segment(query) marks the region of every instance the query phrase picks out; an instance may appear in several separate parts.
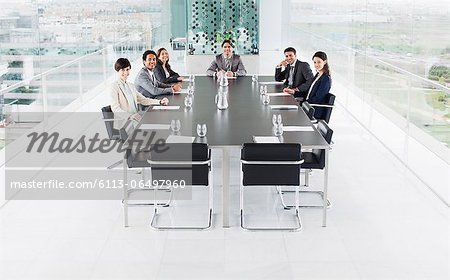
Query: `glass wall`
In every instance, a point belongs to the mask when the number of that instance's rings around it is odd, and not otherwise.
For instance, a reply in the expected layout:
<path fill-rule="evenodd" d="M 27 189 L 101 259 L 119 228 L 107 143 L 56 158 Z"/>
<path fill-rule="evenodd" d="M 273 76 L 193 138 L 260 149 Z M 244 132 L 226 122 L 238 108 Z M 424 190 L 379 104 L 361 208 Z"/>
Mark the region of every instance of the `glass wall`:
<path fill-rule="evenodd" d="M 132 62 L 142 54 L 142 50 L 159 42 L 161 35 L 161 22 L 162 0 L 139 1 L 101 0 L 0 0 L 0 70 L 0 130 L 11 124 L 27 126 L 40 121 L 36 119 L 25 119 L 20 112 L 57 112 L 79 98 L 85 93 L 106 81 L 113 73 L 113 64 L 118 55 L 128 57 Z M 0 138 L 0 149 L 5 145 L 2 131 Z"/>
<path fill-rule="evenodd" d="M 439 156 L 448 162 L 448 148 L 450 140 L 450 38 L 447 33 L 450 22 L 450 2 L 443 0 L 391 0 L 339 1 L 323 0 L 319 6 L 314 0 L 291 0 L 291 36 L 293 44 L 300 47 L 302 52 L 310 54 L 319 49 L 328 53 L 334 77 L 343 83 L 366 104 L 377 109 L 393 121 L 406 133 L 423 143 Z M 423 135 L 431 136 L 435 141 L 427 141 Z M 348 108 L 355 111 L 362 110 L 363 106 L 358 109 Z M 417 129 L 423 132 L 416 135 Z"/>

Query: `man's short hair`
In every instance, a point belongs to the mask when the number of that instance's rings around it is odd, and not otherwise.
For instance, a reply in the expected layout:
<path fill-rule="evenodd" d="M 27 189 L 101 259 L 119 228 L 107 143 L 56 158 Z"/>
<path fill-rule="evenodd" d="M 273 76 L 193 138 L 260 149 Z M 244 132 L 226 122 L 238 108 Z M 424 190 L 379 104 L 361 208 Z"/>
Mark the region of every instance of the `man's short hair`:
<path fill-rule="evenodd" d="M 228 43 L 230 46 L 234 48 L 234 46 L 231 40 L 229 39 L 227 39 L 223 41 L 221 45 L 222 48 L 224 45 L 224 44 Z"/>
<path fill-rule="evenodd" d="M 114 66 L 114 67 L 117 72 L 122 69 L 129 67 L 131 68 L 131 65 L 128 59 L 124 58 L 119 58 L 116 62 Z"/>
<path fill-rule="evenodd" d="M 155 52 L 156 51 L 151 50 L 147 50 L 143 53 L 142 60 L 145 61 L 148 55 L 151 54 L 155 55 L 155 57 L 157 56 Z"/>
<path fill-rule="evenodd" d="M 295 55 L 296 55 L 296 51 L 295 48 L 291 47 L 287 47 L 284 51 L 284 53 L 289 52 L 293 52 L 294 54 Z"/>

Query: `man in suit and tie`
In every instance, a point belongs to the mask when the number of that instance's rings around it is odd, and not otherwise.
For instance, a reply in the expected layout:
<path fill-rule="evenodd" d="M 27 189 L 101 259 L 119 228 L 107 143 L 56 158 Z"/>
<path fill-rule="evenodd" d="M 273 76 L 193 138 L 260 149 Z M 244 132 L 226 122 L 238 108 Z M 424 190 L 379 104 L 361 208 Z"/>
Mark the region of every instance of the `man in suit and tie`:
<path fill-rule="evenodd" d="M 146 50 L 142 56 L 144 66 L 139 72 L 135 80 L 135 84 L 136 90 L 142 94 L 146 97 L 151 98 L 155 98 L 156 96 L 163 95 L 179 94 L 181 90 L 181 84 L 170 85 L 159 82 L 155 77 L 153 71 L 156 65 L 156 53 L 152 50 Z"/>
<path fill-rule="evenodd" d="M 215 57 L 207 71 L 207 76 L 217 76 L 221 72 L 226 73 L 227 77 L 245 76 L 247 72 L 245 68 L 239 55 L 233 54 L 233 45 L 231 40 L 224 40 L 222 44 L 223 53 Z"/>
<path fill-rule="evenodd" d="M 314 76 L 308 63 L 304 62 L 298 60 L 296 56 L 296 51 L 293 47 L 289 47 L 284 50 L 285 59 L 278 64 L 276 68 L 275 75 L 275 81 L 285 81 L 284 84 L 287 87 L 282 91 L 291 94 L 297 92 L 306 94 L 314 79 Z"/>

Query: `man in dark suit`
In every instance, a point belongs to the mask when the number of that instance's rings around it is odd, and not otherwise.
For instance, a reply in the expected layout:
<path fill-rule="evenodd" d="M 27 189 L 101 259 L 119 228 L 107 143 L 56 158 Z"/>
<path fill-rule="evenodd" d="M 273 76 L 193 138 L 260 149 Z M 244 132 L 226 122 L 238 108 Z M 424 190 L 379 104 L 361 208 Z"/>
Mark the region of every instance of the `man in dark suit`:
<path fill-rule="evenodd" d="M 233 43 L 229 40 L 224 40 L 222 44 L 223 54 L 217 55 L 211 64 L 207 71 L 207 76 L 214 76 L 221 72 L 226 73 L 227 77 L 245 76 L 247 72 L 245 68 L 239 55 L 233 54 Z"/>
<path fill-rule="evenodd" d="M 146 97 L 150 98 L 154 98 L 159 95 L 178 94 L 181 89 L 181 84 L 170 85 L 159 82 L 155 77 L 153 71 L 155 67 L 156 63 L 156 53 L 152 50 L 148 50 L 144 52 L 142 59 L 144 66 L 139 72 L 135 80 L 135 84 L 136 90 L 142 94 Z"/>
<path fill-rule="evenodd" d="M 296 56 L 296 51 L 293 47 L 289 47 L 284 50 L 285 59 L 278 64 L 276 68 L 275 75 L 275 81 L 285 81 L 284 84 L 287 87 L 282 91 L 290 94 L 294 94 L 297 92 L 306 95 L 308 91 L 310 86 L 314 79 L 314 76 L 308 63 L 304 62 L 298 60 Z"/>

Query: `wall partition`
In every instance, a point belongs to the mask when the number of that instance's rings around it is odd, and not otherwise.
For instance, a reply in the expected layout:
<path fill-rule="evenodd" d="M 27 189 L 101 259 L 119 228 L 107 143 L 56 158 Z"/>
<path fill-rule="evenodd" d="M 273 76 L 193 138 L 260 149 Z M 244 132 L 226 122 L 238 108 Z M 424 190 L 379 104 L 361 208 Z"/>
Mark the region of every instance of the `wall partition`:
<path fill-rule="evenodd" d="M 235 45 L 235 52 L 239 54 L 258 54 L 259 48 L 259 0 L 241 0 L 237 1 L 225 0 L 189 0 L 187 6 L 188 32 L 188 53 L 192 55 L 203 54 L 216 54 L 221 52 L 220 44 L 223 40 L 228 39 L 232 40 Z"/>
<path fill-rule="evenodd" d="M 308 60 L 316 50 L 322 50 L 328 53 L 335 85 L 333 89 L 338 101 L 352 114 L 399 159 L 417 175 L 444 201 L 449 205 L 450 189 L 450 179 L 448 173 L 450 158 L 450 38 L 447 34 L 450 23 L 450 2 L 442 0 L 368 0 L 362 1 L 350 0 L 337 2 L 325 0 L 318 6 L 314 0 L 291 0 L 291 43 L 299 48 L 302 55 Z"/>

